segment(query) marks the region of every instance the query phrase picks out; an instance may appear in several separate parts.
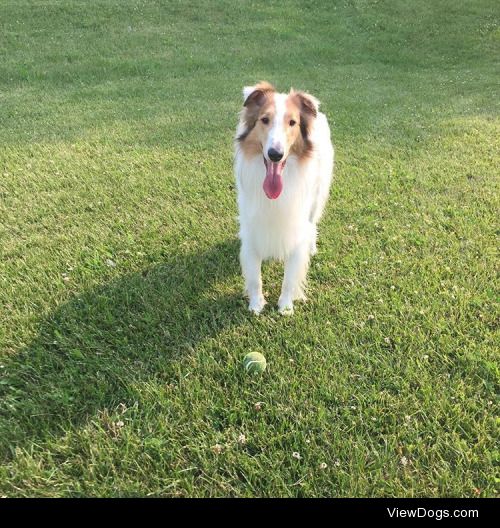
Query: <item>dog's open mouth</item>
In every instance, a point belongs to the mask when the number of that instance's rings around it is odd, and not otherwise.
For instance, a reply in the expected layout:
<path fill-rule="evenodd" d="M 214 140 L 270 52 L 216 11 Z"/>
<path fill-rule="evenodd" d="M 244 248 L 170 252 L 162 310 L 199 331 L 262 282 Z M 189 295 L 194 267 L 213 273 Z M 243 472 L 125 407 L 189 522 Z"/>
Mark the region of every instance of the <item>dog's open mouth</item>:
<path fill-rule="evenodd" d="M 266 169 L 266 176 L 263 184 L 263 188 L 266 195 L 269 199 L 277 199 L 280 195 L 282 191 L 283 187 L 282 173 L 286 163 L 286 160 L 276 162 L 268 161 L 264 156 L 264 162 Z"/>

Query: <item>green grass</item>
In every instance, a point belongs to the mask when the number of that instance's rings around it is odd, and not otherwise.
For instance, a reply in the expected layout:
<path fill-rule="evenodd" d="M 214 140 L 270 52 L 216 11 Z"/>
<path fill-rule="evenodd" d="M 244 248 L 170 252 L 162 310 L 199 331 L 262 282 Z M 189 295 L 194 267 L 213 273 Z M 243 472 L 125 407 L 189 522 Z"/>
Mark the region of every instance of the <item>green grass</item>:
<path fill-rule="evenodd" d="M 495 496 L 498 486 L 498 278 L 496 272 L 499 198 L 498 5 L 494 0 L 361 1 L 285 2 L 2 1 L 0 15 L 0 496 Z M 232 171 L 232 142 L 243 86 L 265 78 L 284 90 L 292 86 L 314 92 L 331 122 L 337 152 L 335 180 L 309 277 L 310 301 L 286 319 L 275 310 L 283 268 L 275 262 L 264 267 L 265 288 L 271 304 L 258 319 L 247 312 L 239 269 L 235 194 Z M 269 368 L 259 380 L 245 375 L 241 359 L 250 350 L 265 352 Z"/>

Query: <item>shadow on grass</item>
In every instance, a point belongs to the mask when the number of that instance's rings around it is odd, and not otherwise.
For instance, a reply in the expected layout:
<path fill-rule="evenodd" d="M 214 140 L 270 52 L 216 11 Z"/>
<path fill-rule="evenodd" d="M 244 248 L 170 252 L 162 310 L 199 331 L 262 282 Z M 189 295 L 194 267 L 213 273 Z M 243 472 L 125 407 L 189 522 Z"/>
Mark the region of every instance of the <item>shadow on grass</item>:
<path fill-rule="evenodd" d="M 78 296 L 60 307 L 41 327 L 38 337 L 22 352 L 6 363 L 4 374 L 0 379 L 0 450 L 2 457 L 10 458 L 16 447 L 29 448 L 80 424 L 100 409 L 116 407 L 121 402 L 133 403 L 137 398 L 136 383 L 148 380 L 159 380 L 167 383 L 178 376 L 180 360 L 192 352 L 201 340 L 214 336 L 223 329 L 247 317 L 239 288 L 225 295 L 218 295 L 215 284 L 239 272 L 237 255 L 239 242 L 232 240 L 218 245 L 203 253 L 179 254 L 167 258 L 164 263 L 117 279 L 110 283 Z"/>

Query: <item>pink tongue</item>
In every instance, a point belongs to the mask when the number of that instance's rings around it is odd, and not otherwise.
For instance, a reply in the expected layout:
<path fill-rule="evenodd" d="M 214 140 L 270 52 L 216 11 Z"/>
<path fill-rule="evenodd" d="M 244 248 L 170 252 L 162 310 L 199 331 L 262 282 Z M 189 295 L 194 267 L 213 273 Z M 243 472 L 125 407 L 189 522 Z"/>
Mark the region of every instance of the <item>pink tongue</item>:
<path fill-rule="evenodd" d="M 266 194 L 269 199 L 277 199 L 281 193 L 283 188 L 282 176 L 281 174 L 283 167 L 283 163 L 278 163 L 266 161 L 266 176 L 263 184 L 263 188 Z"/>

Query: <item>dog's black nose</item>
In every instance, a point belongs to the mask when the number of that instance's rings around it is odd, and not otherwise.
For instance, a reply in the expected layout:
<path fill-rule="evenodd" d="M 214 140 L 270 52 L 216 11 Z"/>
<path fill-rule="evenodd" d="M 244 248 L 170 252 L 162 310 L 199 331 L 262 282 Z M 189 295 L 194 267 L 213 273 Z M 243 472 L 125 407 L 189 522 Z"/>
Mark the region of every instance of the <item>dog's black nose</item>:
<path fill-rule="evenodd" d="M 275 162 L 279 162 L 283 157 L 283 153 L 276 150 L 277 149 L 271 148 L 268 151 L 268 155 L 271 161 Z"/>

